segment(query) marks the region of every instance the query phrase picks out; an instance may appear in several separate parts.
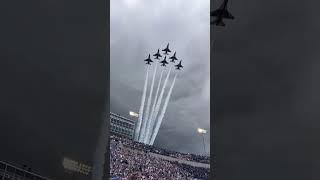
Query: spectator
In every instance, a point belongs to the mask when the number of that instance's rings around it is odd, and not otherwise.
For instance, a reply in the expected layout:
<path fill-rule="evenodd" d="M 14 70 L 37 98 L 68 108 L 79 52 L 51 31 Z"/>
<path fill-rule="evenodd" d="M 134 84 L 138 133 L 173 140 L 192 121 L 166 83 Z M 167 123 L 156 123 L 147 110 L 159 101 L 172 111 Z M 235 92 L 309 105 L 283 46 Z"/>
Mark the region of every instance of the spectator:
<path fill-rule="evenodd" d="M 141 143 L 135 142 L 128 139 L 122 138 L 115 136 L 111 136 L 110 145 L 111 152 L 110 155 L 110 173 L 111 177 L 114 177 L 126 179 L 209 179 L 209 169 L 201 168 L 179 163 L 177 162 L 172 162 L 151 156 L 148 152 L 151 152 L 173 157 L 180 159 L 201 162 L 207 162 L 208 157 L 201 156 L 188 154 L 184 154 L 171 151 L 168 151 L 151 146 L 145 145 Z"/>

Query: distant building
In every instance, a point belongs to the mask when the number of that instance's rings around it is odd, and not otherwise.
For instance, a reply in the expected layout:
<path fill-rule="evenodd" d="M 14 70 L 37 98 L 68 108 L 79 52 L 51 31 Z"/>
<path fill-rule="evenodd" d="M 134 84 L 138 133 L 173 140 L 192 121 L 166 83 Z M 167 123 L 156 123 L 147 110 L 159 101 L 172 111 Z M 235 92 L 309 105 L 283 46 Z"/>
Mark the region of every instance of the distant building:
<path fill-rule="evenodd" d="M 0 162 L 0 180 L 49 180 L 49 178 L 44 177 L 33 172 L 28 168 L 26 166 L 24 167 L 19 167 L 15 165 L 1 161 Z"/>
<path fill-rule="evenodd" d="M 128 137 L 126 138 L 133 139 L 134 135 L 135 127 L 135 123 L 134 121 L 120 115 L 110 112 L 110 129 L 111 133 L 113 133 L 119 136 Z"/>

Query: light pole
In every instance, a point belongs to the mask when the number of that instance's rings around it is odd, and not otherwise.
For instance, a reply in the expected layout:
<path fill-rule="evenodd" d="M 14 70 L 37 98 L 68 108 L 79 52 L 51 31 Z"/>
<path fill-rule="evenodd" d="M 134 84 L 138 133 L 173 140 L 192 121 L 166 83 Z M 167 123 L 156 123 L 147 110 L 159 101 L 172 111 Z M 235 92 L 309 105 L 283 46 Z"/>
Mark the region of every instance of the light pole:
<path fill-rule="evenodd" d="M 135 118 L 138 118 L 139 116 L 139 114 L 135 112 L 131 111 L 130 110 L 129 115 Z M 132 139 L 135 140 L 135 133 L 138 133 L 136 132 L 137 130 L 136 122 L 135 120 L 134 126 L 134 130 Z"/>
<path fill-rule="evenodd" d="M 137 118 L 138 116 L 139 118 L 139 114 L 135 112 L 131 111 L 130 110 L 129 115 Z"/>
<path fill-rule="evenodd" d="M 203 140 L 203 144 L 204 154 L 206 154 L 205 143 L 204 135 L 207 133 L 207 130 L 199 128 L 197 130 L 200 135 L 201 133 Z"/>

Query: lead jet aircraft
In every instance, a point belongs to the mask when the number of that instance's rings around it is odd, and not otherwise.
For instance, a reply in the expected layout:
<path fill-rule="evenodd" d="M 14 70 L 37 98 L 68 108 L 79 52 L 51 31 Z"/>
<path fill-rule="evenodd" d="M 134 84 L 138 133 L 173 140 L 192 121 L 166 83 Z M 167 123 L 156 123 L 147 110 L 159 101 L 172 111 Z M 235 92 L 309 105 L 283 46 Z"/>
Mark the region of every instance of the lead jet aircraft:
<path fill-rule="evenodd" d="M 168 62 L 166 60 L 166 55 L 164 59 L 164 60 L 159 63 L 163 64 L 160 66 L 166 66 L 167 63 L 168 65 Z"/>
<path fill-rule="evenodd" d="M 162 51 L 166 52 L 163 54 L 168 55 L 168 52 L 172 52 L 171 51 L 169 48 L 169 42 L 166 48 L 162 50 Z"/>
<path fill-rule="evenodd" d="M 216 18 L 216 20 L 210 23 L 218 26 L 225 26 L 225 23 L 223 22 L 223 18 L 230 19 L 234 19 L 234 17 L 227 9 L 228 0 L 224 0 L 224 1 L 220 7 L 216 10 L 210 13 L 210 16 L 215 16 Z"/>
<path fill-rule="evenodd" d="M 157 53 L 152 56 L 155 56 L 155 59 L 159 59 L 159 57 L 162 57 L 160 53 L 159 54 L 159 49 L 158 49 Z"/>
<path fill-rule="evenodd" d="M 148 58 L 143 61 L 146 61 L 146 64 L 151 65 L 151 62 L 153 62 L 150 58 L 150 53 L 148 57 Z"/>
<path fill-rule="evenodd" d="M 176 58 L 176 51 L 173 56 L 168 59 L 171 59 L 170 63 L 171 62 L 175 63 L 175 61 L 179 59 Z"/>
<path fill-rule="evenodd" d="M 175 66 L 177 70 L 182 70 L 179 68 L 183 68 L 183 66 L 181 64 L 182 60 L 180 60 L 179 64 L 175 65 Z"/>

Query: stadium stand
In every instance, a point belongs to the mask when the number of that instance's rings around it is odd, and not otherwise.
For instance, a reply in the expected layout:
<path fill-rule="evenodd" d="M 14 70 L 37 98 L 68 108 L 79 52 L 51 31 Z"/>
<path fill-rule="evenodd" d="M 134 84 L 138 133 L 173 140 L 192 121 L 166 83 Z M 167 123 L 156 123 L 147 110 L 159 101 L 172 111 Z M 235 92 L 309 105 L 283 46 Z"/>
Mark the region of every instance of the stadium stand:
<path fill-rule="evenodd" d="M 205 180 L 209 179 L 209 175 L 210 169 L 202 167 L 190 165 L 190 163 L 183 163 L 184 161 L 189 162 L 195 162 L 196 165 L 200 163 L 208 165 L 209 163 L 209 157 L 202 156 L 190 154 L 186 154 L 170 151 L 169 151 L 140 143 L 124 138 L 112 135 L 110 138 L 110 175 L 111 179 L 169 179 L 194 179 L 192 180 L 199 179 Z M 171 157 L 169 158 L 161 158 L 161 156 Z M 162 155 L 160 156 L 154 156 L 154 154 Z M 172 160 L 176 158 L 176 161 Z"/>

